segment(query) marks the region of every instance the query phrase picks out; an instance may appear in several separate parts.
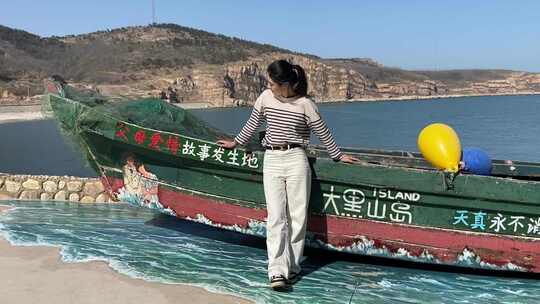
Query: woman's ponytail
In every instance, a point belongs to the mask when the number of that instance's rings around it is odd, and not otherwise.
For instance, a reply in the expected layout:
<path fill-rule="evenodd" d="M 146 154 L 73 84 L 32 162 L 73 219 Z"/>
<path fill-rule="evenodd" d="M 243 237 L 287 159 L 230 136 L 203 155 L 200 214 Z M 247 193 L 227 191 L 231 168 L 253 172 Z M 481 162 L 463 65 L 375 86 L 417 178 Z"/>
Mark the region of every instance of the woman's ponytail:
<path fill-rule="evenodd" d="M 307 78 L 304 69 L 299 65 L 293 65 L 292 67 L 294 72 L 297 74 L 297 81 L 292 86 L 293 91 L 298 95 L 303 97 L 307 95 L 308 87 Z"/>

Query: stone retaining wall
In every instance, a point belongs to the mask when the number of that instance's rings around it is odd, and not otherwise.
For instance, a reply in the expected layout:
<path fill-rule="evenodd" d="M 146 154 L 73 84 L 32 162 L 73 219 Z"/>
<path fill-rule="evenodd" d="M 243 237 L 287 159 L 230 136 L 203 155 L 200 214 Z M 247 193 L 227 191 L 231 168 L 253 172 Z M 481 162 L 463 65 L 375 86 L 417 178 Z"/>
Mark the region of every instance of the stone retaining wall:
<path fill-rule="evenodd" d="M 113 202 L 104 188 L 99 178 L 85 178 L 65 176 L 24 175 L 12 175 L 0 173 L 0 200 L 41 200 L 68 201 L 86 203 L 106 203 Z"/>

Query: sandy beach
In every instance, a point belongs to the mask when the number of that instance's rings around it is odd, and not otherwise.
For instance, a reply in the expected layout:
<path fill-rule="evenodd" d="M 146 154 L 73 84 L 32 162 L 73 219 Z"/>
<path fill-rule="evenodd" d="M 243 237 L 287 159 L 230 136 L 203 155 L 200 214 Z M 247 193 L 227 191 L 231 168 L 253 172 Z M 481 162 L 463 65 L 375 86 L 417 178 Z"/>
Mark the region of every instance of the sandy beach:
<path fill-rule="evenodd" d="M 114 271 L 103 262 L 73 263 L 64 263 L 60 261 L 59 249 L 48 247 L 35 247 L 11 246 L 8 241 L 0 237 L 0 280 L 2 284 L 2 292 L 0 292 L 0 303 L 7 303 L 34 304 L 37 300 L 41 303 L 67 304 L 104 303 L 110 304 L 141 303 L 166 304 L 171 303 L 252 303 L 246 300 L 231 296 L 212 293 L 201 288 L 185 285 L 173 285 L 147 282 L 139 279 L 133 279 Z M 0 213 L 5 211 L 8 207 L 0 205 Z"/>
<path fill-rule="evenodd" d="M 43 119 L 45 118 L 41 111 L 41 105 L 30 105 L 28 106 L 0 106 L 0 123 L 5 123 L 21 121 L 36 120 Z"/>
<path fill-rule="evenodd" d="M 41 111 L 41 105 L 30 105 L 28 106 L 0 106 L 0 123 L 6 123 L 24 121 L 35 120 L 39 120 L 47 118 Z M 177 106 L 187 109 L 200 109 L 209 107 L 209 103 L 184 103 Z"/>

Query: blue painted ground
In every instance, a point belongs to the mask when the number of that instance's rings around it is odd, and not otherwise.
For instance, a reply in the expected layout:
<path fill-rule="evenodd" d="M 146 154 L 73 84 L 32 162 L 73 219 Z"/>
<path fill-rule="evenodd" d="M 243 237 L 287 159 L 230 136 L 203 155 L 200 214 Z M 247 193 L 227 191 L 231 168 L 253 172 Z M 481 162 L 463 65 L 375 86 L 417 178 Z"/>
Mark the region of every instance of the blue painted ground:
<path fill-rule="evenodd" d="M 9 241 L 17 245 L 43 245 L 60 246 L 62 258 L 65 262 L 106 261 L 114 269 L 129 276 L 167 283 L 186 283 L 204 287 L 208 290 L 232 294 L 250 299 L 259 303 L 389 303 L 537 303 L 540 292 L 540 280 L 517 278 L 503 278 L 424 270 L 384 265 L 384 261 L 372 261 L 367 265 L 363 259 L 339 254 L 309 251 L 305 267 L 306 273 L 290 293 L 277 293 L 270 290 L 266 280 L 266 254 L 263 240 L 176 219 L 170 216 L 122 204 L 116 205 L 84 205 L 65 203 L 12 203 L 15 208 L 0 217 L 0 230 Z"/>

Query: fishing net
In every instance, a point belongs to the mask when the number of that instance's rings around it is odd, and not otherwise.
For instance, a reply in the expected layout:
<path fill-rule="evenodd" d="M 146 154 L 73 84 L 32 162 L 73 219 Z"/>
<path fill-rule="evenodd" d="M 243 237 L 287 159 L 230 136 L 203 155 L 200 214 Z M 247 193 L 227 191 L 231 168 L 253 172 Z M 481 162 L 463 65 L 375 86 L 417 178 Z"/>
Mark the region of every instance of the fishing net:
<path fill-rule="evenodd" d="M 153 98 L 134 100 L 122 100 L 118 101 L 104 96 L 95 91 L 78 89 L 58 81 L 51 81 L 45 84 L 48 92 L 45 96 L 42 109 L 45 115 L 56 119 L 59 124 L 59 128 L 62 134 L 73 142 L 78 149 L 86 155 L 88 160 L 87 150 L 79 135 L 82 128 L 95 126 L 100 123 L 103 131 L 103 126 L 111 126 L 111 121 L 121 121 L 156 130 L 169 132 L 185 136 L 193 137 L 212 142 L 225 138 L 231 138 L 231 135 L 222 132 L 178 106 Z M 74 101 L 69 103 L 53 102 L 55 98 L 64 98 Z M 254 141 L 249 146 L 257 146 L 258 142 Z M 51 105 L 54 103 L 54 111 Z"/>
<path fill-rule="evenodd" d="M 135 100 L 123 100 L 117 101 L 91 90 L 80 90 L 66 84 L 54 83 L 57 87 L 59 97 L 47 94 L 43 104 L 43 111 L 47 116 L 56 118 L 64 127 L 64 131 L 71 132 L 76 131 L 78 126 L 94 123 L 111 118 L 130 123 L 143 127 L 197 138 L 205 140 L 212 141 L 222 138 L 230 137 L 230 135 L 220 131 L 180 107 L 166 102 L 160 99 L 150 98 Z M 71 104 L 69 107 L 52 109 L 50 101 L 60 97 L 75 101 L 78 105 Z"/>

